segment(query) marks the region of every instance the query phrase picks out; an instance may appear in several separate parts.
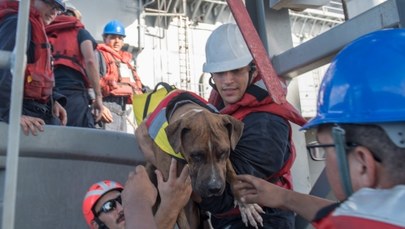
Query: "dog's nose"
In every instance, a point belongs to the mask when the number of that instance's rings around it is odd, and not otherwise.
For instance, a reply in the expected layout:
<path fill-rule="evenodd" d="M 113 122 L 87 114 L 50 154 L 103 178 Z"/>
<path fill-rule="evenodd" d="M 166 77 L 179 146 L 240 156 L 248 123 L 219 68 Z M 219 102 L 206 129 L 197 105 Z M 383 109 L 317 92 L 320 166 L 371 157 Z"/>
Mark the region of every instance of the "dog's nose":
<path fill-rule="evenodd" d="M 222 191 L 222 182 L 220 182 L 217 180 L 211 180 L 208 184 L 208 190 L 210 194 L 220 194 L 218 193 Z"/>

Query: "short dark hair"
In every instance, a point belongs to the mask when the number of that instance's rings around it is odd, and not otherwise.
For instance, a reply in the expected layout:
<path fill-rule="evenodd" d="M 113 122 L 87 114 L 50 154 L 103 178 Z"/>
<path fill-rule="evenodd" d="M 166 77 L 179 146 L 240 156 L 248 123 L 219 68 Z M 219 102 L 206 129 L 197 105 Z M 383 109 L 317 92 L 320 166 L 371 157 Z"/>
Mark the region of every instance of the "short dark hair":
<path fill-rule="evenodd" d="M 359 145 L 366 147 L 379 158 L 383 161 L 381 162 L 387 171 L 390 176 L 392 183 L 397 184 L 405 184 L 405 173 L 403 172 L 405 168 L 405 148 L 401 148 L 394 144 L 388 136 L 382 127 L 375 125 L 346 124 L 345 124 L 338 125 L 345 130 L 346 134 L 345 134 L 347 142 L 357 143 Z M 321 125 L 318 129 L 331 128 L 334 126 L 330 124 L 325 125 Z"/>

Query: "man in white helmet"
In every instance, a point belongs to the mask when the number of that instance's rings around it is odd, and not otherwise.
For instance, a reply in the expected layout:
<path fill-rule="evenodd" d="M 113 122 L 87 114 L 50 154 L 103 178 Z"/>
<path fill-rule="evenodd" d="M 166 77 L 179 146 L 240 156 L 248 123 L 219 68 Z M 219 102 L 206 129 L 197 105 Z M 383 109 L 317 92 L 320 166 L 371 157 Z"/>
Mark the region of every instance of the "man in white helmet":
<path fill-rule="evenodd" d="M 309 195 L 279 188 L 261 179 L 246 175 L 239 176 L 240 183 L 234 187 L 246 203 L 253 202 L 267 206 L 284 208 L 292 210 L 314 224 L 318 229 L 351 228 L 375 228 L 394 229 L 405 228 L 405 107 L 401 104 L 405 104 L 405 30 L 401 29 L 389 29 L 368 34 L 356 40 L 342 50 L 332 62 L 320 86 L 317 115 L 306 124 L 303 129 L 316 128 L 318 142 L 307 146 L 313 160 L 325 160 L 325 167 L 328 180 L 339 203 Z"/>
<path fill-rule="evenodd" d="M 214 89 L 209 100 L 223 114 L 231 115 L 244 122 L 244 130 L 241 138 L 234 151 L 230 155 L 230 159 L 236 172 L 240 174 L 250 174 L 265 179 L 282 187 L 292 189 L 290 170 L 295 156 L 295 152 L 291 137 L 291 128 L 288 120 L 300 125 L 306 122 L 293 107 L 288 103 L 280 105 L 274 103 L 266 89 L 261 76 L 256 70 L 254 61 L 236 24 L 225 24 L 213 31 L 206 44 L 206 61 L 203 67 L 204 72 L 211 73 L 210 84 Z M 203 199 L 201 203 L 202 209 L 212 213 L 211 220 L 214 228 L 245 228 L 239 213 L 234 206 L 234 199 L 229 185 L 222 196 Z M 262 215 L 264 228 L 294 228 L 294 212 L 273 208 L 265 208 Z"/>

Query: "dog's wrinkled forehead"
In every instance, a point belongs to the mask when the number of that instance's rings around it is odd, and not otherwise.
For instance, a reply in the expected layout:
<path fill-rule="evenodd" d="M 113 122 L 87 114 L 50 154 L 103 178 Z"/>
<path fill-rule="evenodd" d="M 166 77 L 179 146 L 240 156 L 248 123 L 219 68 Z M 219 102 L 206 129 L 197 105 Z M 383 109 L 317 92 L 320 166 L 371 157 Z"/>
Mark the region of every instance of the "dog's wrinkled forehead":
<path fill-rule="evenodd" d="M 180 118 L 183 118 L 190 114 L 192 115 L 196 113 L 199 113 L 204 111 L 203 109 L 199 109 L 196 108 L 192 109 L 188 111 L 187 112 L 180 115 Z"/>
<path fill-rule="evenodd" d="M 183 114 L 182 122 L 184 122 L 184 127 L 188 128 L 193 134 L 202 135 L 207 135 L 216 136 L 228 131 L 226 124 L 227 123 L 224 119 L 224 116 L 213 113 L 205 109 L 200 109 L 196 108 L 198 109 L 193 109 Z"/>
<path fill-rule="evenodd" d="M 172 99 L 168 104 L 166 108 L 166 119 L 169 120 L 176 109 L 186 104 L 192 103 L 200 106 L 207 109 L 212 112 L 217 113 L 218 113 L 218 110 L 210 104 L 206 103 L 194 96 L 188 92 L 183 92 L 176 96 L 172 98 Z"/>

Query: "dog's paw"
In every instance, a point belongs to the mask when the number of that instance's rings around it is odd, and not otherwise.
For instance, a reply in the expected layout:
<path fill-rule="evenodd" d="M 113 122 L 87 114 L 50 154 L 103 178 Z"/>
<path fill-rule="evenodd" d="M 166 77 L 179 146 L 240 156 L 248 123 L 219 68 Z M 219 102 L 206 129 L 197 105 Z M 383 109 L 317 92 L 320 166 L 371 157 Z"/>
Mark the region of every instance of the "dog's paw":
<path fill-rule="evenodd" d="M 245 204 L 236 200 L 235 201 L 235 205 L 238 205 L 241 214 L 242 220 L 247 228 L 249 224 L 252 226 L 256 228 L 258 228 L 259 224 L 262 228 L 263 226 L 263 220 L 260 214 L 260 213 L 264 213 L 263 209 L 257 204 Z"/>

